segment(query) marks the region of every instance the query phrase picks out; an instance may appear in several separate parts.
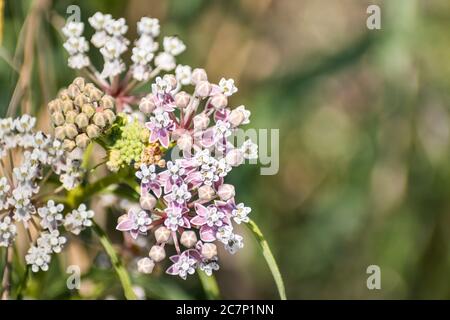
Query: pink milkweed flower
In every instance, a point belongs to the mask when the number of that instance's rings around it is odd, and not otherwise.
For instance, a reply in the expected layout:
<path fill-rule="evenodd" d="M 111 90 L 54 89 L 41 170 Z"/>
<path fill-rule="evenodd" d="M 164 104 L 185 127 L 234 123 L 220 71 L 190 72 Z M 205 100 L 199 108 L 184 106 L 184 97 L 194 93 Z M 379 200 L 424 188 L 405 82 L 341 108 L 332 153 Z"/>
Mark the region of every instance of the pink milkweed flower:
<path fill-rule="evenodd" d="M 199 252 L 194 249 L 189 249 L 191 250 L 186 250 L 179 255 L 171 256 L 170 259 L 173 263 L 173 265 L 169 267 L 166 271 L 167 274 L 180 276 L 184 281 L 190 273 L 190 275 L 194 274 L 198 264 L 201 260 L 201 256 Z"/>
<path fill-rule="evenodd" d="M 138 235 L 141 234 L 146 235 L 149 226 L 151 225 L 152 221 L 151 217 L 144 211 L 139 211 L 137 214 L 134 208 L 131 208 L 128 212 L 127 216 L 121 221 L 117 225 L 116 229 L 122 231 L 129 231 L 133 239 L 137 239 Z"/>
<path fill-rule="evenodd" d="M 150 135 L 149 142 L 153 143 L 159 141 L 164 148 L 169 148 L 170 138 L 170 133 L 174 127 L 174 123 L 167 112 L 159 110 L 156 110 L 154 114 L 145 125 L 149 129 L 151 133 Z"/>
<path fill-rule="evenodd" d="M 165 210 L 164 225 L 169 229 L 174 232 L 180 228 L 191 228 L 191 225 L 186 215 L 189 211 L 188 207 L 178 205 L 172 201 Z"/>
<path fill-rule="evenodd" d="M 190 220 L 191 224 L 195 225 L 200 226 L 200 237 L 202 241 L 209 242 L 216 240 L 217 229 L 225 225 L 230 225 L 231 223 L 229 216 L 224 212 L 218 209 L 216 206 L 212 205 L 206 207 L 196 202 L 195 208 L 197 215 Z"/>

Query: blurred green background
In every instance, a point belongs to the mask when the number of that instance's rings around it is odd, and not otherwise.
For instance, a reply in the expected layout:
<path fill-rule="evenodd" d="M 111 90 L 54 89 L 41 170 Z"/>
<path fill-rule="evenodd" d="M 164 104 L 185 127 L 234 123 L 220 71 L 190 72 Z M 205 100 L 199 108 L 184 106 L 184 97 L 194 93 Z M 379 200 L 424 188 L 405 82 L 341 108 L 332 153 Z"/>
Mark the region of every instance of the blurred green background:
<path fill-rule="evenodd" d="M 80 5 L 83 21 L 97 11 L 125 17 L 130 27 L 129 38 L 134 39 L 136 22 L 144 15 L 160 18 L 163 35 L 178 34 L 188 46 L 177 62 L 207 69 L 211 80 L 218 81 L 222 76 L 236 79 L 240 91 L 230 100 L 233 105 L 245 104 L 252 113 L 252 127 L 280 129 L 280 167 L 277 175 L 261 176 L 257 165 L 243 166 L 231 174 L 230 181 L 236 185 L 238 198 L 253 208 L 252 214 L 269 240 L 285 280 L 288 299 L 332 298 L 396 298 L 450 298 L 450 166 L 449 162 L 450 128 L 449 98 L 450 90 L 450 2 L 445 0 L 397 0 L 393 1 L 345 0 L 252 0 L 88 1 L 13 0 L 4 2 L 3 38 L 0 53 L 0 115 L 4 115 L 11 100 L 22 108 L 46 115 L 45 104 L 76 76 L 66 65 L 66 55 L 56 28 L 66 16 L 66 8 L 72 4 Z M 245 230 L 246 247 L 235 256 L 222 255 L 222 268 L 218 275 L 218 281 L 224 298 L 277 298 L 277 292 L 269 271 L 251 235 Z M 134 279 L 145 287 L 149 298 L 203 297 L 196 281 L 183 282 L 163 276 Z M 39 297 L 64 297 L 64 275 L 55 271 L 45 278 L 48 284 Z M 368 30 L 366 26 L 368 4 L 378 4 L 382 9 L 381 30 Z M 381 267 L 381 290 L 368 290 L 366 268 L 373 264 Z M 93 269 L 87 275 L 99 283 L 115 283 L 115 276 Z M 92 292 L 87 297 L 103 297 Z M 23 28 L 25 20 L 31 28 Z M 67 254 L 78 254 L 71 249 Z"/>

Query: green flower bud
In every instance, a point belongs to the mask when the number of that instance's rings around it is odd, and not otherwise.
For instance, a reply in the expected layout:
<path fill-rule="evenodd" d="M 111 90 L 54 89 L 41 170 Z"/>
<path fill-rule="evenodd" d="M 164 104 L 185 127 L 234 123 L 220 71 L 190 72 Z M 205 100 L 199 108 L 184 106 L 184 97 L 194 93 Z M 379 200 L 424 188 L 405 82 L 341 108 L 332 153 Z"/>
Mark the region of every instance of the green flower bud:
<path fill-rule="evenodd" d="M 94 124 L 87 125 L 86 132 L 89 138 L 93 139 L 97 138 L 100 134 L 100 128 Z"/>
<path fill-rule="evenodd" d="M 75 138 L 78 134 L 78 132 L 77 128 L 74 124 L 68 123 L 70 124 L 65 124 L 64 129 L 65 134 L 67 138 L 71 139 Z"/>
<path fill-rule="evenodd" d="M 75 122 L 78 127 L 78 128 L 82 129 L 88 126 L 89 124 L 89 120 L 88 116 L 84 113 L 81 113 L 77 115 L 75 119 Z"/>

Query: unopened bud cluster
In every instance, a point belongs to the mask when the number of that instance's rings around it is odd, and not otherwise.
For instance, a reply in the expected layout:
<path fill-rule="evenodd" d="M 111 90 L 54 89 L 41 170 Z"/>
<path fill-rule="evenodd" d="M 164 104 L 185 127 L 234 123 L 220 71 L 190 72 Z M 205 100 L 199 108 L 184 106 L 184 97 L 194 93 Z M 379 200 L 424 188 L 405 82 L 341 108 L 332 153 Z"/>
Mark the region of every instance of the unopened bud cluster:
<path fill-rule="evenodd" d="M 94 139 L 98 137 L 108 129 L 112 125 L 116 118 L 114 110 L 114 99 L 110 96 L 105 94 L 92 83 L 85 83 L 84 78 L 78 77 L 66 88 L 59 93 L 57 98 L 51 101 L 48 105 L 52 122 L 55 127 L 55 138 L 61 141 L 65 150 L 70 151 L 77 147 L 84 149 Z"/>

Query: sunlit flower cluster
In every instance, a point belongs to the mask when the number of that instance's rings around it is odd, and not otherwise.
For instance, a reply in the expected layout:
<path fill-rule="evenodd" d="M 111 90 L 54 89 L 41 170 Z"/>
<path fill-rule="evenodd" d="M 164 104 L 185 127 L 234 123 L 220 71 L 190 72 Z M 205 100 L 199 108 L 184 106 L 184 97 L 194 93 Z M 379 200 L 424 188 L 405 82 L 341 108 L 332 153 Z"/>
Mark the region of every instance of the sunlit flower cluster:
<path fill-rule="evenodd" d="M 165 153 L 170 156 L 163 168 L 150 164 L 142 163 L 135 175 L 140 183 L 140 199 L 139 208 L 133 207 L 119 219 L 117 229 L 130 234 L 133 239 L 152 233 L 156 243 L 149 249 L 148 256 L 138 261 L 138 268 L 141 272 L 150 273 L 156 264 L 165 259 L 168 244 L 174 244 L 176 254 L 169 257 L 172 264 L 167 270 L 168 274 L 177 275 L 184 279 L 199 269 L 210 275 L 219 268 L 217 250 L 217 244 L 221 244 L 229 253 L 233 254 L 243 247 L 243 238 L 235 232 L 234 223 L 239 224 L 248 222 L 251 209 L 243 204 L 235 202 L 235 188 L 223 180 L 233 168 L 243 164 L 245 160 L 257 158 L 257 145 L 247 139 L 239 146 L 235 146 L 233 138 L 237 133 L 239 126 L 249 123 L 250 112 L 243 106 L 232 108 L 228 106 L 228 98 L 238 91 L 232 79 L 221 79 L 218 84 L 210 83 L 204 69 L 193 69 L 187 66 L 177 66 L 174 75 L 158 76 L 152 87 L 152 92 L 143 98 L 139 105 L 140 112 L 146 116 L 145 126 L 149 131 L 148 141 L 169 150 Z M 182 90 L 183 86 L 193 87 L 193 94 Z M 143 117 L 136 117 L 136 121 Z"/>

